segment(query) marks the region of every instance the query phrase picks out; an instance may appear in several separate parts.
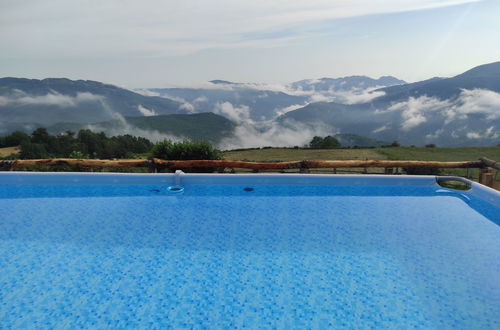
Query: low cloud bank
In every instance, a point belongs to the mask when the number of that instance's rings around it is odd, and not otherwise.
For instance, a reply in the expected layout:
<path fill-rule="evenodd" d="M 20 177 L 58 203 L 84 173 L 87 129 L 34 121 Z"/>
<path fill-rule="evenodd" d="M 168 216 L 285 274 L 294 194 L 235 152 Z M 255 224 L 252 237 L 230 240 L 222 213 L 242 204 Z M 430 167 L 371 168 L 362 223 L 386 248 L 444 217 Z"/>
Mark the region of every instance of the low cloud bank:
<path fill-rule="evenodd" d="M 293 84 L 238 83 L 216 83 L 218 84 L 208 83 L 200 85 L 197 88 L 208 89 L 216 89 L 234 91 L 236 92 L 240 90 L 249 89 L 264 91 L 281 92 L 289 95 L 298 96 L 305 96 L 309 98 L 308 102 L 302 106 L 305 106 L 310 103 L 319 102 L 334 102 L 348 104 L 355 104 L 368 102 L 378 97 L 385 95 L 385 92 L 376 90 L 386 86 L 378 86 L 367 88 L 358 87 L 347 90 L 342 90 L 332 87 L 328 89 L 315 89 L 314 83 L 321 81 L 319 80 L 310 80 L 310 84 L 306 90 L 301 87 L 293 87 Z"/>
<path fill-rule="evenodd" d="M 153 116 L 157 115 L 155 111 L 151 109 L 149 109 L 141 105 L 138 105 L 138 109 L 140 113 L 147 117 L 148 116 Z"/>
<path fill-rule="evenodd" d="M 216 104 L 213 110 L 214 113 L 222 115 L 235 122 L 240 123 L 253 124 L 253 122 L 250 118 L 250 107 L 245 105 L 238 106 L 234 106 L 231 102 L 222 102 Z"/>
<path fill-rule="evenodd" d="M 278 147 L 284 147 L 303 146 L 309 143 L 312 138 L 317 135 L 323 136 L 336 134 L 331 127 L 327 127 L 319 123 L 313 128 L 294 121 L 289 121 L 283 126 L 273 122 L 268 124 L 268 126 L 259 128 L 248 124 L 241 124 L 236 128 L 233 136 L 222 140 L 219 144 L 218 147 L 224 150 L 243 148 L 250 148 L 267 146 Z"/>
<path fill-rule="evenodd" d="M 376 90 L 385 86 L 377 86 L 368 88 L 358 87 L 354 87 L 350 89 L 337 89 L 333 86 L 328 89 L 320 88 L 316 89 L 314 85 L 315 80 L 310 80 L 310 85 L 305 89 L 301 86 L 294 86 L 294 84 L 237 83 L 227 82 L 221 82 L 215 83 L 209 82 L 184 88 L 195 90 L 200 90 L 200 94 L 205 90 L 216 90 L 233 92 L 233 98 L 229 99 L 209 97 L 203 95 L 193 100 L 187 100 L 181 97 L 173 95 L 167 92 L 160 94 L 156 92 L 145 89 L 140 89 L 136 91 L 145 95 L 152 96 L 161 96 L 181 103 L 180 109 L 190 113 L 195 113 L 203 111 L 210 111 L 224 116 L 234 121 L 238 122 L 244 118 L 253 118 L 254 121 L 266 121 L 270 119 L 274 119 L 286 113 L 308 105 L 312 103 L 323 102 L 333 102 L 345 104 L 356 104 L 369 102 L 378 97 L 385 95 L 385 92 Z M 262 109 L 255 109 L 255 102 L 249 104 L 234 101 L 239 99 L 239 95 L 249 90 L 253 90 L 262 92 L 257 98 L 267 98 L 280 97 L 279 93 L 300 97 L 305 100 L 299 104 L 291 104 L 280 107 L 266 109 L 267 114 L 258 119 L 254 112 L 262 112 Z M 215 104 L 213 108 L 207 110 L 206 102 Z"/>
<path fill-rule="evenodd" d="M 85 125 L 83 128 L 91 130 L 97 132 L 103 132 L 109 136 L 113 136 L 129 134 L 135 136 L 140 136 L 148 139 L 153 142 L 156 142 L 164 140 L 181 141 L 185 139 L 185 138 L 181 136 L 177 136 L 165 133 L 160 132 L 156 130 L 147 130 L 136 127 L 129 124 L 123 115 L 113 109 L 105 100 L 101 100 L 102 107 L 107 114 L 115 120 L 115 125 L 111 127 L 105 126 L 98 123 Z"/>
<path fill-rule="evenodd" d="M 463 89 L 457 98 L 448 100 L 441 100 L 435 97 L 421 96 L 416 98 L 412 96 L 406 101 L 395 103 L 386 110 L 377 110 L 376 113 L 382 113 L 394 111 L 401 111 L 402 124 L 401 129 L 408 131 L 428 121 L 431 114 L 438 114 L 444 117 L 446 124 L 456 120 L 467 120 L 472 115 L 481 115 L 487 120 L 496 120 L 500 119 L 500 94 L 490 90 L 479 89 L 467 90 Z"/>
<path fill-rule="evenodd" d="M 79 103 L 86 102 L 93 102 L 100 101 L 104 99 L 103 95 L 98 95 L 87 92 L 79 92 L 74 96 L 61 94 L 53 91 L 44 95 L 30 95 L 17 89 L 14 94 L 7 96 L 0 96 L 0 106 L 18 105 L 47 105 L 61 107 L 76 107 Z"/>

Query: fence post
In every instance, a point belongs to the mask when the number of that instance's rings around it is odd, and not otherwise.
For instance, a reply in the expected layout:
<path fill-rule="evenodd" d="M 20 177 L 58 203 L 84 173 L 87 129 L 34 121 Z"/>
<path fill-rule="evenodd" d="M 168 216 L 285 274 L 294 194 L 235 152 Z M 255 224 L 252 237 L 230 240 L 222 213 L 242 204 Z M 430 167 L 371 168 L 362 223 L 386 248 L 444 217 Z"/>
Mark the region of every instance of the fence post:
<path fill-rule="evenodd" d="M 491 168 L 484 168 L 480 169 L 479 179 L 479 183 L 489 187 L 493 187 L 493 173 Z"/>

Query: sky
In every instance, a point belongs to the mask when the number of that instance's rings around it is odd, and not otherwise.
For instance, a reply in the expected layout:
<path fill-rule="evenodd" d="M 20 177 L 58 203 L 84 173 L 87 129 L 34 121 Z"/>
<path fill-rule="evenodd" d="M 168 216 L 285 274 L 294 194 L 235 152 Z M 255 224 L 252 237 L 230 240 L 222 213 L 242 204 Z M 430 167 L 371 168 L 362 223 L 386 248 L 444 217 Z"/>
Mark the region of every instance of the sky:
<path fill-rule="evenodd" d="M 500 0 L 494 0 L 197 0 L 23 0 L 0 0 L 0 77 L 10 76 L 32 78 L 62 77 L 95 80 L 130 88 L 189 86 L 216 79 L 244 82 L 285 83 L 308 78 L 335 77 L 354 75 L 366 75 L 376 78 L 383 75 L 392 75 L 410 82 L 437 76 L 453 76 L 481 64 L 500 61 Z"/>

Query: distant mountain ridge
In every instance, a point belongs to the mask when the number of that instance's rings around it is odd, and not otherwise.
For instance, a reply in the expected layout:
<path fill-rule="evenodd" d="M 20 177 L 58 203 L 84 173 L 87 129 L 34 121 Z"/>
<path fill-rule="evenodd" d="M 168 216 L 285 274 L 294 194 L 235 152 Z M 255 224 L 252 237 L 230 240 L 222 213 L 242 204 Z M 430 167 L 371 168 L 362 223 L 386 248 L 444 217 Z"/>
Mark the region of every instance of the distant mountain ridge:
<path fill-rule="evenodd" d="M 233 82 L 225 80 L 212 80 L 209 85 L 203 88 L 155 88 L 146 90 L 160 96 L 173 99 L 183 103 L 183 107 L 193 112 L 205 112 L 209 111 L 219 114 L 236 121 L 240 120 L 265 121 L 270 120 L 287 111 L 304 106 L 312 102 L 316 102 L 318 98 L 337 99 L 343 99 L 345 95 L 341 93 L 350 92 L 355 96 L 370 89 L 391 86 L 406 83 L 391 76 L 385 76 L 375 79 L 364 76 L 352 76 L 340 78 L 327 78 L 303 80 L 286 85 L 281 85 L 281 90 L 276 90 L 277 86 L 273 85 L 250 83 Z"/>
<path fill-rule="evenodd" d="M 27 131 L 42 126 L 57 130 L 66 127 L 88 127 L 104 130 L 108 133 L 146 135 L 154 133 L 156 138 L 169 137 L 196 139 L 207 139 L 216 143 L 222 140 L 235 142 L 223 144 L 236 147 L 249 139 L 264 145 L 283 146 L 305 144 L 310 137 L 316 135 L 337 135 L 345 145 L 378 145 L 395 140 L 407 145 L 421 145 L 431 143 L 443 146 L 500 144 L 500 61 L 475 67 L 451 78 L 437 77 L 409 84 L 390 75 L 375 79 L 364 76 L 355 76 L 336 78 L 307 79 L 284 85 L 270 85 L 214 80 L 204 87 L 192 88 L 154 88 L 135 92 L 112 85 L 94 81 L 59 78 L 42 79 L 0 78 L 0 134 L 5 134 L 17 129 Z"/>
<path fill-rule="evenodd" d="M 63 121 L 79 122 L 86 123 L 114 119 L 116 115 L 128 116 L 162 115 L 166 114 L 183 113 L 178 102 L 160 97 L 148 97 L 113 85 L 87 80 L 72 80 L 64 78 L 48 78 L 44 80 L 6 77 L 8 78 L 0 78 L 0 116 L 4 123 L 35 123 L 48 125 Z"/>
<path fill-rule="evenodd" d="M 310 90 L 323 91 L 335 90 L 340 91 L 366 89 L 405 84 L 406 82 L 391 76 L 383 76 L 377 79 L 375 79 L 365 76 L 347 76 L 349 77 L 335 78 L 331 78 L 309 79 L 298 81 L 291 84 L 290 85 L 292 89 L 310 91 Z"/>
<path fill-rule="evenodd" d="M 419 97 L 421 96 L 436 97 L 443 100 L 456 97 L 465 89 L 469 90 L 474 89 L 484 89 L 494 91 L 500 94 L 500 62 L 497 62 L 480 66 L 467 71 L 454 77 L 448 78 L 435 78 L 415 83 L 389 87 L 378 89 L 387 94 L 373 101 L 380 104 L 402 100 L 408 97 Z"/>
<path fill-rule="evenodd" d="M 434 78 L 419 82 L 382 88 L 375 91 L 383 94 L 365 103 L 355 104 L 341 104 L 334 102 L 313 103 L 285 114 L 277 120 L 284 125 L 292 120 L 313 127 L 320 125 L 330 127 L 331 130 L 359 134 L 386 141 L 397 140 L 404 144 L 422 145 L 428 143 L 449 146 L 495 144 L 500 143 L 500 62 L 495 62 L 474 68 L 454 77 L 448 78 Z"/>

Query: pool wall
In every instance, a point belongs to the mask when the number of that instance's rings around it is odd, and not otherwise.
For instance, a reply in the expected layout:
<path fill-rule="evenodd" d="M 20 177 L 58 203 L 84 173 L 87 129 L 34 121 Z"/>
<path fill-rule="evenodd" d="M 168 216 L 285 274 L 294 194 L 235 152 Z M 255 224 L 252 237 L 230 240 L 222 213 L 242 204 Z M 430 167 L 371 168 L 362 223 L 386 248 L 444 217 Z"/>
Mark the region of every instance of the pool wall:
<path fill-rule="evenodd" d="M 188 185 L 318 185 L 335 185 L 342 186 L 346 185 L 389 186 L 425 186 L 441 188 L 436 182 L 436 178 L 448 178 L 453 179 L 453 177 L 420 176 L 404 175 L 368 175 L 364 174 L 352 175 L 318 174 L 240 174 L 236 175 L 228 174 L 197 174 L 191 173 L 187 174 L 181 171 L 174 173 L 157 174 L 147 173 L 140 174 L 118 173 L 92 173 L 70 172 L 17 172 L 13 171 L 0 173 L 0 185 L 112 185 L 157 184 L 189 186 Z M 462 195 L 473 195 L 500 208 L 500 192 L 475 182 L 462 178 L 455 179 L 468 183 L 472 188 L 467 191 L 459 191 Z"/>

